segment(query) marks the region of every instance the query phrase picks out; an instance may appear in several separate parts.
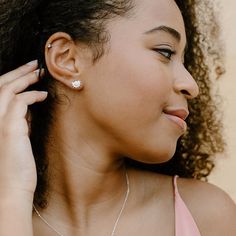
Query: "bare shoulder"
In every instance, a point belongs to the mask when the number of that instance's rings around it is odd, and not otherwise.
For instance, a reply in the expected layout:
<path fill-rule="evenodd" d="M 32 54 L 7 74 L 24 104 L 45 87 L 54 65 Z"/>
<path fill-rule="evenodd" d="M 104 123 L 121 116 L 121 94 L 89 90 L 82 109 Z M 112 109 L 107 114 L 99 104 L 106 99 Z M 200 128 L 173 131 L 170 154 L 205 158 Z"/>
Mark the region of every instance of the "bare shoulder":
<path fill-rule="evenodd" d="M 231 236 L 236 236 L 236 206 L 235 204 L 228 194 L 216 186 L 202 181 L 192 179 L 178 178 L 177 181 L 178 190 L 181 197 L 190 211 L 200 231 L 202 236 L 220 236 L 224 235 Z M 132 170 L 133 179 L 136 181 L 137 190 L 140 196 L 140 192 L 142 189 L 146 200 L 152 198 L 154 203 L 156 199 L 163 204 L 163 209 L 172 209 L 171 204 L 173 192 L 173 177 L 146 171 Z"/>
<path fill-rule="evenodd" d="M 229 196 L 229 195 L 219 188 L 212 184 L 196 180 L 190 179 L 178 178 L 178 189 L 181 196 L 184 201 L 192 214 L 199 228 L 203 235 L 215 235 L 213 236 L 224 235 L 230 236 L 236 235 L 236 206 L 232 199 Z"/>

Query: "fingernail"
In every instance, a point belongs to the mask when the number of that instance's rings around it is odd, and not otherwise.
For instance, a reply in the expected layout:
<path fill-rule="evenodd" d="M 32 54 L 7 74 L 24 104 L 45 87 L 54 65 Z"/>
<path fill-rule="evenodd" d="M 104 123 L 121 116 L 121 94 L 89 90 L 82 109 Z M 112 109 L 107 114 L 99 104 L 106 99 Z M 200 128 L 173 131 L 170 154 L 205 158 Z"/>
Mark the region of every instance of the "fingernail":
<path fill-rule="evenodd" d="M 29 62 L 25 65 L 34 66 L 32 65 L 37 65 L 38 61 L 36 60 L 34 60 Z"/>
<path fill-rule="evenodd" d="M 40 91 L 41 93 L 47 95 L 49 93 L 46 91 Z"/>
<path fill-rule="evenodd" d="M 41 69 L 38 69 L 33 72 L 35 73 L 38 78 L 40 70 Z"/>
<path fill-rule="evenodd" d="M 45 69 L 43 68 L 41 68 L 41 74 L 39 75 L 43 75 L 45 73 Z"/>

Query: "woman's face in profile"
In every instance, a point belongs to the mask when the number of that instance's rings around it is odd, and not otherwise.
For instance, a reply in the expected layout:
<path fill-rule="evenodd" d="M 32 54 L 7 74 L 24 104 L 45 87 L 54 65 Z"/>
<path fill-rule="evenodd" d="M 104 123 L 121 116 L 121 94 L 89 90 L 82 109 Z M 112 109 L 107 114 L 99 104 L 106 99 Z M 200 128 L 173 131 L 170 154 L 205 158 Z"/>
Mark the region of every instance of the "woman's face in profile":
<path fill-rule="evenodd" d="M 177 6 L 173 0 L 137 0 L 133 16 L 116 19 L 112 20 L 107 26 L 111 37 L 105 55 L 94 65 L 90 67 L 81 75 L 88 88 L 87 95 L 87 108 L 91 117 L 105 132 L 110 138 L 111 143 L 117 152 L 140 161 L 149 162 L 165 162 L 173 156 L 178 138 L 186 131 L 186 124 L 183 120 L 187 117 L 188 113 L 187 99 L 190 99 L 198 95 L 198 86 L 183 65 L 184 52 L 186 44 L 186 38 L 183 19 Z"/>

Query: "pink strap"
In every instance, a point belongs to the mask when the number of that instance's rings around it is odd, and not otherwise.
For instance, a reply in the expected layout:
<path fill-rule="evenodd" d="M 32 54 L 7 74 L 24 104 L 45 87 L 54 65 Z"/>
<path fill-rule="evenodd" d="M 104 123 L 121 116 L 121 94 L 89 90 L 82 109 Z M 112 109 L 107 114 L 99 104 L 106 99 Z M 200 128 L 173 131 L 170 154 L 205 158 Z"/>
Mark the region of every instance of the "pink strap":
<path fill-rule="evenodd" d="M 201 235 L 197 226 L 191 214 L 181 197 L 178 191 L 177 182 L 177 180 L 178 176 L 174 176 L 173 184 L 174 184 L 175 204 L 175 236 L 201 236 Z"/>

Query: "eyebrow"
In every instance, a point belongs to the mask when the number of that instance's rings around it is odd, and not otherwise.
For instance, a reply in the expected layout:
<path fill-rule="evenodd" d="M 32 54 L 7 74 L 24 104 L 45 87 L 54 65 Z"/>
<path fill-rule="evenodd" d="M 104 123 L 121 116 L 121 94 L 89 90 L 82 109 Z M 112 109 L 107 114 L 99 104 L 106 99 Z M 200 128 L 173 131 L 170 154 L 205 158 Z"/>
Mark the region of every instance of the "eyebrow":
<path fill-rule="evenodd" d="M 159 31 L 162 31 L 168 33 L 173 37 L 179 42 L 180 42 L 181 38 L 181 34 L 176 30 L 170 27 L 164 25 L 160 25 L 162 26 L 159 26 L 145 32 L 144 34 L 150 34 L 155 33 Z"/>
<path fill-rule="evenodd" d="M 162 25 L 160 26 L 159 26 L 145 32 L 143 33 L 146 34 L 152 34 L 160 31 L 165 32 L 169 34 L 173 37 L 179 42 L 181 41 L 181 35 L 178 31 L 173 28 L 172 28 L 168 26 Z M 188 48 L 188 44 L 187 41 L 184 49 L 184 54 L 187 50 Z"/>

